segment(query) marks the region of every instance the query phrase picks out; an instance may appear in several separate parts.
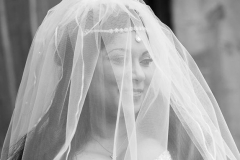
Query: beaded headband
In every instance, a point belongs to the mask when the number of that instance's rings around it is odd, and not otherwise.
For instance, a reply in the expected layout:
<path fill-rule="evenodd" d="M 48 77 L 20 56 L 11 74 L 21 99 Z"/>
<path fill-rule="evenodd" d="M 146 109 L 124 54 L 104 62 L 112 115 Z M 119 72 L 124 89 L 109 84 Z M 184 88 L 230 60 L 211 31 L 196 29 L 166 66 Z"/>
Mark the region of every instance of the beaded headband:
<path fill-rule="evenodd" d="M 85 35 L 86 35 L 90 33 L 111 33 L 109 34 L 118 33 L 123 33 L 135 31 L 146 31 L 146 28 L 141 26 L 140 27 L 136 27 L 122 28 L 118 28 L 106 30 L 88 30 L 88 29 L 84 31 Z M 140 41 L 141 43 L 141 38 L 136 34 L 135 40 L 139 43 Z"/>
<path fill-rule="evenodd" d="M 111 33 L 121 33 L 135 31 L 143 31 L 147 30 L 143 27 L 131 27 L 127 28 L 119 28 L 104 30 L 90 30 L 86 29 L 85 32 L 85 34 L 97 32 L 109 33 L 113 34 Z"/>

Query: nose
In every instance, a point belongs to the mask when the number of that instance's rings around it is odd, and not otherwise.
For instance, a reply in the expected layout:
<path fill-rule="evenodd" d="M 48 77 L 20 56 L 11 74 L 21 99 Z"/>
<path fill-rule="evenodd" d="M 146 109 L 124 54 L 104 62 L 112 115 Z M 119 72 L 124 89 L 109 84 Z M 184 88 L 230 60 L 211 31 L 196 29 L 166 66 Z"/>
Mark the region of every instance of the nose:
<path fill-rule="evenodd" d="M 145 78 L 145 74 L 142 68 L 138 62 L 137 63 L 133 63 L 132 66 L 132 78 L 134 83 L 138 83 L 144 81 Z"/>

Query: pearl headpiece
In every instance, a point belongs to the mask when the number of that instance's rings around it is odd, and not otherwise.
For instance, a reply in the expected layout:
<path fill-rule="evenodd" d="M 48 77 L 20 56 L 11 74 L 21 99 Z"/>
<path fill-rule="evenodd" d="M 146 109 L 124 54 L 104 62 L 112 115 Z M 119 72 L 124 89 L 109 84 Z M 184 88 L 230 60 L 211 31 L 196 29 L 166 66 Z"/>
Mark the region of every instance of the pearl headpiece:
<path fill-rule="evenodd" d="M 108 33 L 112 34 L 115 33 L 123 33 L 135 31 L 146 31 L 146 28 L 145 28 L 141 26 L 140 27 L 136 27 L 122 28 L 118 28 L 106 30 L 85 30 L 85 35 L 89 34 L 90 33 L 99 33 L 97 32 Z M 137 34 L 136 32 L 136 36 L 135 38 L 136 42 L 140 43 L 141 41 L 141 39 Z"/>
<path fill-rule="evenodd" d="M 142 26 L 138 27 L 134 27 L 124 28 L 119 28 L 104 30 L 85 30 L 85 35 L 91 33 L 100 32 L 113 34 L 114 33 L 122 33 L 136 31 L 145 31 L 147 30 L 143 27 Z"/>

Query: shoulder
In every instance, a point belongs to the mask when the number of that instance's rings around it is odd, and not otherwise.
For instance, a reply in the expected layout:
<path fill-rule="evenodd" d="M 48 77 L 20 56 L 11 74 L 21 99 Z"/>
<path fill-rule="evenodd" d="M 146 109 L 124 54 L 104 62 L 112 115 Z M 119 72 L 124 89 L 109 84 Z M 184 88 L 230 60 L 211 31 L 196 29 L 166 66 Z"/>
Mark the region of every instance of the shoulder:
<path fill-rule="evenodd" d="M 85 147 L 84 150 L 80 151 L 82 152 L 78 154 L 74 160 L 106 160 L 106 156 L 105 156 L 99 152 L 99 151 L 94 144 L 93 142 L 92 144 L 91 140 Z"/>
<path fill-rule="evenodd" d="M 153 139 L 149 138 L 143 140 L 138 143 L 138 160 L 158 160 L 158 158 L 162 156 L 162 153 L 164 153 L 165 149 L 161 146 L 159 142 Z M 85 151 L 80 154 L 76 157 L 76 160 L 96 160 L 106 160 L 107 157 L 97 152 L 85 150 Z"/>
<path fill-rule="evenodd" d="M 165 152 L 165 149 L 161 146 L 159 142 L 154 139 L 149 138 L 147 139 L 146 139 L 139 143 L 138 152 L 139 153 L 138 156 L 138 160 L 153 160 L 159 157 L 164 150 Z"/>
<path fill-rule="evenodd" d="M 91 152 L 84 152 L 86 151 L 82 152 L 81 154 L 77 155 L 75 160 L 106 160 L 106 157 L 101 155 L 102 154 L 99 154 Z"/>

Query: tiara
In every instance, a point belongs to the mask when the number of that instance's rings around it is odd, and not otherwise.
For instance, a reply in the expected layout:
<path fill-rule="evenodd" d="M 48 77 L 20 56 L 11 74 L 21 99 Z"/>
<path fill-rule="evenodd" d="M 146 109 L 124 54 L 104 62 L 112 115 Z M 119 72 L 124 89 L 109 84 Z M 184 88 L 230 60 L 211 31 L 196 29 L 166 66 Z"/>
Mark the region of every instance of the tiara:
<path fill-rule="evenodd" d="M 112 34 L 115 33 L 122 33 L 136 31 L 146 31 L 146 28 L 141 26 L 140 27 L 136 27 L 122 28 L 118 28 L 106 30 L 87 30 L 89 29 L 85 30 L 84 34 L 85 32 L 85 35 L 91 33 L 99 33 L 97 32 L 108 33 Z"/>

